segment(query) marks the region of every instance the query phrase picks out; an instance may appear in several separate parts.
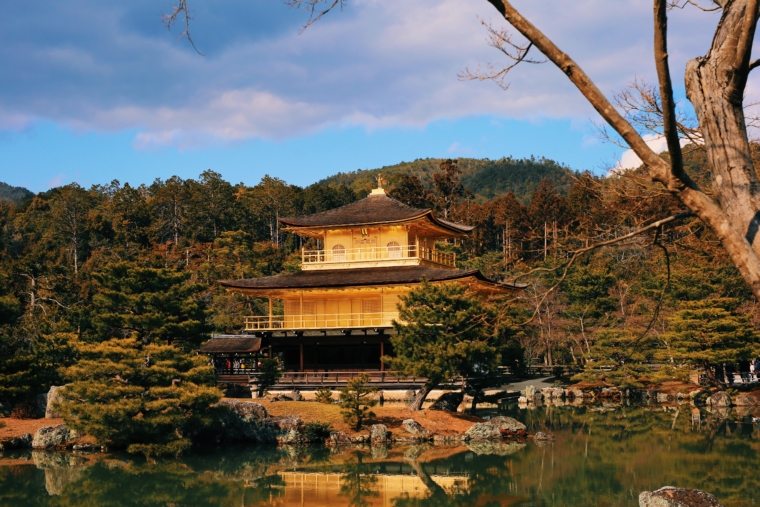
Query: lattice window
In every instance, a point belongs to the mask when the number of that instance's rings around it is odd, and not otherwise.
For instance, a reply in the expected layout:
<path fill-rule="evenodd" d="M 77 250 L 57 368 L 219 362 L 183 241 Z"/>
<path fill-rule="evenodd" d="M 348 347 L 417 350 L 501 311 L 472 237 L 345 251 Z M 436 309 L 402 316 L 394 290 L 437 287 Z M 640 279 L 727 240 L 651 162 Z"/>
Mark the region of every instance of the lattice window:
<path fill-rule="evenodd" d="M 382 312 L 381 301 L 378 297 L 378 299 L 362 299 L 362 312 L 365 314 L 374 313 L 378 313 Z"/>
<path fill-rule="evenodd" d="M 332 257 L 333 261 L 346 261 L 346 250 L 344 246 L 340 244 L 338 244 L 332 247 Z"/>
<path fill-rule="evenodd" d="M 392 241 L 387 244 L 388 254 L 388 258 L 401 258 L 401 247 L 399 243 L 395 241 Z"/>
<path fill-rule="evenodd" d="M 285 300 L 285 315 L 300 315 L 301 311 L 300 306 L 300 300 Z"/>

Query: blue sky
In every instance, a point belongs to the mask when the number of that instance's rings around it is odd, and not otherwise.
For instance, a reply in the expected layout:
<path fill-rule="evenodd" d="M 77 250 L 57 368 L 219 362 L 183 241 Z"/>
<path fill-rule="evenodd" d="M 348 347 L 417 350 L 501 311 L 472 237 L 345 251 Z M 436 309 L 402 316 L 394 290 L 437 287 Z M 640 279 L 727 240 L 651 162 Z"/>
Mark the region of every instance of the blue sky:
<path fill-rule="evenodd" d="M 188 0 L 193 15 L 192 34 L 203 57 L 162 25 L 161 15 L 172 7 L 165 0 L 132 0 L 124 2 L 38 0 L 34 2 L 10 2 L 0 23 L 0 65 L 4 70 L 0 86 L 0 181 L 38 191 L 75 181 L 85 186 L 117 180 L 137 184 L 175 175 L 191 179 L 210 167 L 231 181 L 255 184 L 266 173 L 303 186 L 336 172 L 375 167 L 426 157 L 462 157 L 545 156 L 579 169 L 603 172 L 624 156 L 623 150 L 596 140 L 591 126 L 595 113 L 557 70 L 547 64 L 519 66 L 511 75 L 507 92 L 493 84 L 458 80 L 457 73 L 482 63 L 502 63 L 497 52 L 487 46 L 481 20 L 501 26 L 497 14 L 485 0 L 355 0 L 298 34 L 308 15 L 277 0 Z M 650 0 L 516 0 L 515 5 L 578 61 L 606 94 L 621 90 L 636 77 L 652 80 Z M 685 8 L 672 12 L 671 57 L 676 85 L 681 83 L 686 60 L 708 50 L 709 37 L 694 37 L 695 33 L 710 34 L 716 16 Z"/>

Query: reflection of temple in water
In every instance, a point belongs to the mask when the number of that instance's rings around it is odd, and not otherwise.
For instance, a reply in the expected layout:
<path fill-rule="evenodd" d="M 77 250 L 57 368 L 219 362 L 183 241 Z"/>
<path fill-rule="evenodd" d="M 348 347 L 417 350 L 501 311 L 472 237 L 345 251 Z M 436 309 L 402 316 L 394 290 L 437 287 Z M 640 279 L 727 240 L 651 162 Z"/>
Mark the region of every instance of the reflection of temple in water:
<path fill-rule="evenodd" d="M 350 499 L 340 492 L 348 473 L 280 472 L 284 487 L 284 494 L 277 496 L 273 496 L 267 501 L 257 504 L 287 507 L 296 506 L 323 507 L 336 507 L 350 504 Z M 404 496 L 411 498 L 424 498 L 431 493 L 419 475 L 383 473 L 382 474 L 365 474 L 372 477 L 367 493 L 373 493 L 363 498 L 363 505 L 374 507 L 392 507 L 394 499 Z M 454 474 L 444 475 L 432 474 L 429 478 L 448 493 L 465 492 L 469 486 L 468 476 L 464 474 Z"/>

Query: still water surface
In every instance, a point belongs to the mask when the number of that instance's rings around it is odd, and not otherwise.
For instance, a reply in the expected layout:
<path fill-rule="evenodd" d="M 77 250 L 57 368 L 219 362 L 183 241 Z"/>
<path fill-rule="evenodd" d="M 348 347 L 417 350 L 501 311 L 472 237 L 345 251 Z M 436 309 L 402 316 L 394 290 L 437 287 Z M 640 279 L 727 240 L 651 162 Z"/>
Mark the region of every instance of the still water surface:
<path fill-rule="evenodd" d="M 543 407 L 532 410 L 506 409 L 502 412 L 526 422 L 531 432 L 542 431 L 554 434 L 556 441 L 540 446 L 534 442 L 483 444 L 455 447 L 424 446 L 333 450 L 316 447 L 286 448 L 228 447 L 200 452 L 180 459 L 150 463 L 129 455 L 84 455 L 41 453 L 6 453 L 0 460 L 0 506 L 264 506 L 365 507 L 458 506 L 476 507 L 507 506 L 638 506 L 638 493 L 669 485 L 712 491 L 726 507 L 760 505 L 760 430 L 747 413 L 715 415 L 693 412 L 691 406 L 673 407 Z"/>

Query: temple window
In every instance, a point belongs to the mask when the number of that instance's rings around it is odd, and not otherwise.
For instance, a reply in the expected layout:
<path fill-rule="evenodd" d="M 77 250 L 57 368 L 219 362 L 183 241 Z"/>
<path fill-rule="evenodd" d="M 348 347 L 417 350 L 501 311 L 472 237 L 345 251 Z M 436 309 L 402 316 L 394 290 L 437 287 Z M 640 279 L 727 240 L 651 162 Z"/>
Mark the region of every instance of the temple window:
<path fill-rule="evenodd" d="M 387 244 L 388 258 L 401 258 L 401 247 L 398 242 L 392 241 Z"/>
<path fill-rule="evenodd" d="M 346 250 L 344 246 L 340 244 L 338 244 L 332 247 L 332 255 L 333 261 L 346 261 Z"/>

